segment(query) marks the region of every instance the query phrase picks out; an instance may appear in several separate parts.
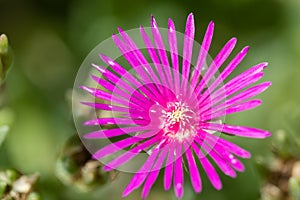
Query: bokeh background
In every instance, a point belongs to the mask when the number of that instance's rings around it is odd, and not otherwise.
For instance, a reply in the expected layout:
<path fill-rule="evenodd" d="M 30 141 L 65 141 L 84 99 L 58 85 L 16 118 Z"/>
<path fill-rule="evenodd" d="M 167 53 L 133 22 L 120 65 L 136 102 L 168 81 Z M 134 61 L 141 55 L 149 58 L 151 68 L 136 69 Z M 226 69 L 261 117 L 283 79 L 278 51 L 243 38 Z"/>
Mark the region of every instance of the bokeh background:
<path fill-rule="evenodd" d="M 233 36 L 238 38 L 238 43 L 231 57 L 246 45 L 251 47 L 247 57 L 236 71 L 235 74 L 260 62 L 267 61 L 269 65 L 265 72 L 264 80 L 271 80 L 274 84 L 259 97 L 265 102 L 262 106 L 253 110 L 227 117 L 227 123 L 240 124 L 267 129 L 273 132 L 272 137 L 276 137 L 277 130 L 282 129 L 295 136 L 299 131 L 300 72 L 300 0 L 294 0 L 181 0 L 112 0 L 108 1 L 60 0 L 0 0 L 0 33 L 7 34 L 14 53 L 14 65 L 7 77 L 0 120 L 11 122 L 11 129 L 0 151 L 0 169 L 13 168 L 25 174 L 39 172 L 41 177 L 35 188 L 45 200 L 85 200 L 119 199 L 126 182 L 129 181 L 130 175 L 122 174 L 113 183 L 108 183 L 92 192 L 83 193 L 71 186 L 61 183 L 55 175 L 56 161 L 66 140 L 75 133 L 70 106 L 70 90 L 72 89 L 76 74 L 83 60 L 96 45 L 117 32 L 118 25 L 125 30 L 136 28 L 141 24 L 146 27 L 150 25 L 150 13 L 155 16 L 160 27 L 167 27 L 167 19 L 172 17 L 178 31 L 183 32 L 187 15 L 191 12 L 195 14 L 196 30 L 196 40 L 200 43 L 206 27 L 210 20 L 215 21 L 215 32 L 210 54 L 213 58 L 224 44 Z M 254 200 L 260 198 L 260 188 L 264 181 L 259 172 L 256 162 L 257 155 L 264 157 L 270 155 L 272 138 L 261 140 L 232 138 L 252 153 L 253 159 L 244 161 L 247 168 L 245 173 L 239 173 L 235 180 L 222 175 L 224 188 L 220 191 L 215 191 L 203 174 L 204 189 L 201 194 L 194 194 L 187 177 L 184 200 L 204 199 L 209 200 L 224 200 L 235 199 Z M 162 178 L 155 185 L 148 199 L 175 199 L 173 191 L 164 192 L 162 188 Z M 136 191 L 126 199 L 139 199 L 140 191 Z"/>

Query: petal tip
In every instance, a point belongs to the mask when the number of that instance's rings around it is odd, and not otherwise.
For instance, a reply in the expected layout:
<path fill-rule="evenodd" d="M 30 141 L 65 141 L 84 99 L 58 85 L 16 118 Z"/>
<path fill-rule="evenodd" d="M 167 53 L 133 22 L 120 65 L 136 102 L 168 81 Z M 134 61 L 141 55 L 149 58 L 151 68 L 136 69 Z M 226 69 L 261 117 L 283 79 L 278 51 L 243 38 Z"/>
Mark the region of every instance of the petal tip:
<path fill-rule="evenodd" d="M 89 88 L 86 86 L 79 86 L 79 88 L 84 90 L 90 93 L 92 93 L 93 92 L 91 88 Z"/>
<path fill-rule="evenodd" d="M 156 20 L 152 14 L 151 15 L 151 24 L 152 28 L 157 28 L 157 24 Z"/>
<path fill-rule="evenodd" d="M 128 196 L 131 192 L 130 190 L 125 189 L 122 194 L 122 198 L 124 198 Z"/>
<path fill-rule="evenodd" d="M 107 172 L 112 170 L 114 169 L 108 166 L 104 166 L 103 169 L 103 170 Z"/>
<path fill-rule="evenodd" d="M 250 46 L 247 46 L 243 48 L 242 53 L 246 53 L 244 54 L 248 53 L 248 52 L 250 48 Z"/>
<path fill-rule="evenodd" d="M 174 29 L 175 26 L 173 21 L 170 17 L 168 20 L 168 24 L 169 30 L 170 28 Z"/>
<path fill-rule="evenodd" d="M 263 68 L 266 68 L 267 67 L 269 63 L 267 62 L 263 62 L 262 65 L 263 63 Z"/>
<path fill-rule="evenodd" d="M 232 37 L 229 42 L 234 44 L 234 46 L 237 42 L 237 38 L 236 37 Z"/>
<path fill-rule="evenodd" d="M 194 20 L 194 16 L 192 12 L 188 15 L 187 20 L 187 21 Z"/>
<path fill-rule="evenodd" d="M 88 139 L 95 138 L 90 134 L 92 133 L 89 133 L 83 136 L 84 139 Z"/>
<path fill-rule="evenodd" d="M 190 13 L 189 13 L 188 17 L 193 17 L 194 16 L 192 12 Z"/>
<path fill-rule="evenodd" d="M 117 28 L 117 29 L 119 33 L 123 33 L 125 31 L 120 27 Z"/>
<path fill-rule="evenodd" d="M 269 137 L 273 134 L 271 132 L 267 131 L 265 133 L 265 137 Z"/>

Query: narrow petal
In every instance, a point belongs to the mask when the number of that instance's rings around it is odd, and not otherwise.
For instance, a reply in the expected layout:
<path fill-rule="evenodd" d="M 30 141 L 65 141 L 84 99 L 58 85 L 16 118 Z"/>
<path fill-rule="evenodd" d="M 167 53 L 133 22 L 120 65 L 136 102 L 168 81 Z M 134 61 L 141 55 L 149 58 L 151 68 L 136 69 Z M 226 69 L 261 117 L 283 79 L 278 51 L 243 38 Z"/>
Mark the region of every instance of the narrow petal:
<path fill-rule="evenodd" d="M 113 78 L 115 79 L 111 81 L 117 83 L 119 80 L 121 84 L 122 83 L 123 86 L 128 84 L 121 81 L 125 78 L 127 79 L 130 84 L 134 86 L 134 91 L 136 88 L 140 88 L 143 84 L 139 82 L 141 80 L 136 79 L 132 74 L 127 72 L 124 68 L 112 59 L 102 54 L 100 54 L 100 58 L 108 65 L 112 68 L 114 72 L 118 73 L 122 78 L 122 79 L 119 78 L 112 74 L 109 70 L 101 69 L 100 66 L 93 65 L 98 71 L 102 72 L 102 74 L 108 79 Z M 149 91 L 145 89 L 143 89 L 142 92 L 143 92 L 149 97 L 151 97 L 151 93 L 149 93 Z M 133 90 L 128 90 L 131 91 Z M 127 76 L 124 76 L 125 75 Z"/>
<path fill-rule="evenodd" d="M 120 112 L 128 112 L 129 108 L 127 107 L 123 107 L 112 105 L 100 103 L 88 102 L 82 102 L 80 103 L 91 107 L 92 107 L 96 109 L 103 110 L 115 111 Z"/>
<path fill-rule="evenodd" d="M 198 193 L 201 192 L 202 188 L 202 186 L 200 174 L 196 164 L 194 158 L 190 149 L 191 148 L 187 148 L 186 151 L 186 156 L 189 168 L 190 177 L 192 185 L 193 185 L 194 191 Z"/>
<path fill-rule="evenodd" d="M 160 58 L 161 62 L 161 63 L 166 70 L 165 71 L 167 79 L 168 84 L 169 88 L 172 82 L 172 81 L 170 78 L 171 76 L 168 58 L 167 53 L 166 53 L 163 40 L 156 22 L 155 18 L 152 15 L 151 17 L 151 25 L 152 33 L 155 45 L 156 45 L 156 49 Z"/>
<path fill-rule="evenodd" d="M 149 78 L 152 76 L 147 73 L 146 72 L 142 66 L 143 66 L 136 58 L 132 51 L 130 50 L 130 46 L 127 44 L 123 42 L 115 35 L 113 35 L 112 38 L 122 53 L 124 57 L 133 68 L 139 76 L 139 79 L 140 77 L 142 83 L 146 82 L 150 82 L 151 84 L 152 80 Z M 148 89 L 146 84 L 140 84 L 149 90 L 143 90 L 149 97 L 150 98 L 155 99 L 155 97 L 160 96 L 159 93 L 159 91 L 155 90 Z"/>
<path fill-rule="evenodd" d="M 259 72 L 261 73 L 255 74 L 253 76 L 245 77 L 245 78 L 235 82 L 231 82 L 231 81 L 227 83 L 221 88 L 217 90 L 214 94 L 212 94 L 210 98 L 208 98 L 202 102 L 201 102 L 199 107 L 201 108 L 202 112 L 202 114 L 206 114 L 208 112 L 213 112 L 209 109 L 213 108 L 215 110 L 222 106 L 218 106 L 214 106 L 223 101 L 228 97 L 247 87 L 252 84 L 256 82 L 263 77 L 263 72 Z M 222 107 L 223 107 L 225 103 L 223 103 Z"/>
<path fill-rule="evenodd" d="M 202 42 L 198 57 L 197 63 L 194 70 L 193 71 L 193 76 L 191 82 L 191 86 L 192 88 L 196 88 L 196 84 L 198 83 L 201 72 L 204 64 L 206 60 L 207 54 L 209 50 L 213 35 L 214 29 L 214 23 L 211 21 L 208 26 L 204 37 Z"/>
<path fill-rule="evenodd" d="M 143 55 L 139 48 L 138 48 L 134 42 L 125 31 L 124 31 L 120 28 L 118 28 L 119 31 L 122 37 L 126 43 L 130 45 L 131 49 L 130 47 L 131 52 L 133 52 L 133 55 L 139 63 L 141 67 L 142 66 L 145 67 L 145 70 L 147 73 L 155 83 L 159 83 L 159 82 L 158 78 L 157 78 L 155 73 L 150 65 L 146 59 Z"/>
<path fill-rule="evenodd" d="M 223 64 L 230 54 L 235 46 L 237 40 L 235 39 L 237 38 L 232 38 L 232 39 L 228 41 L 215 58 L 211 65 L 209 67 L 207 71 L 201 80 L 195 91 L 198 96 L 204 88 L 206 86 L 208 86 L 209 82 L 212 77 L 222 64 Z"/>
<path fill-rule="evenodd" d="M 221 145 L 220 144 L 218 141 L 214 141 L 209 138 L 206 137 L 205 143 L 206 142 L 207 142 L 215 153 L 219 155 L 227 164 L 236 170 L 240 172 L 243 172 L 245 169 L 244 165 L 232 154 L 231 155 L 231 151 L 225 148 Z"/>
<path fill-rule="evenodd" d="M 130 182 L 124 190 L 123 193 L 122 197 L 126 197 L 127 196 L 134 190 L 141 186 L 141 185 L 144 181 L 148 175 L 159 152 L 158 149 L 157 151 L 153 151 L 140 169 L 135 174 L 132 178 Z"/>
<path fill-rule="evenodd" d="M 180 77 L 179 65 L 178 54 L 177 42 L 176 31 L 174 23 L 171 18 L 170 20 L 169 18 L 168 24 L 169 28 L 168 29 L 168 39 L 170 51 L 171 58 L 173 70 L 174 82 L 174 88 L 177 94 L 179 93 Z"/>
<path fill-rule="evenodd" d="M 130 137 L 123 140 L 118 141 L 114 143 L 112 143 L 102 148 L 93 154 L 93 158 L 97 160 L 98 160 L 104 157 L 114 153 L 128 147 L 133 144 L 141 141 L 145 139 L 142 137 Z"/>
<path fill-rule="evenodd" d="M 169 190 L 171 188 L 173 173 L 173 164 L 175 159 L 174 154 L 174 145 L 170 145 L 170 150 L 169 152 L 167 161 L 165 170 L 164 175 L 164 186 L 165 190 Z"/>
<path fill-rule="evenodd" d="M 231 168 L 229 164 L 224 161 L 213 149 L 213 147 L 209 147 L 205 142 L 198 142 L 196 138 L 196 140 L 199 144 L 200 143 L 201 146 L 214 161 L 224 174 L 234 178 L 235 176 L 236 178 L 236 172 Z"/>
<path fill-rule="evenodd" d="M 88 92 L 92 95 L 96 97 L 97 98 L 105 100 L 110 102 L 113 101 L 116 103 L 123 105 L 127 105 L 129 104 L 128 100 L 127 100 L 106 92 L 102 90 L 100 90 L 96 88 L 92 88 L 84 86 L 81 86 L 80 88 Z"/>
<path fill-rule="evenodd" d="M 218 131 L 230 134 L 230 135 L 234 135 L 243 137 L 256 138 L 265 138 L 270 136 L 271 134 L 270 132 L 263 130 L 255 128 L 242 126 L 237 126 L 225 124 L 206 123 L 204 123 L 200 126 L 204 129 Z"/>
<path fill-rule="evenodd" d="M 263 83 L 262 83 L 247 89 L 246 90 L 231 98 L 226 101 L 226 104 L 230 106 L 242 101 L 246 100 L 255 96 L 261 93 L 267 89 L 271 84 L 271 82 L 265 82 Z"/>
<path fill-rule="evenodd" d="M 143 70 L 141 68 L 141 63 L 139 63 L 139 62 L 132 51 L 131 50 L 129 44 L 123 42 L 116 36 L 118 35 L 113 35 L 112 38 L 117 46 L 120 50 L 122 53 L 124 57 L 128 62 L 136 71 L 139 75 L 143 81 L 151 81 L 149 78 L 149 74 L 148 74 Z"/>
<path fill-rule="evenodd" d="M 184 91 L 186 90 L 186 86 L 188 81 L 189 81 L 190 68 L 192 55 L 193 46 L 195 30 L 194 23 L 194 18 L 192 12 L 188 17 L 186 23 L 186 27 L 184 37 L 183 55 L 182 68 L 182 77 L 183 75 L 182 85 L 181 89 Z"/>
<path fill-rule="evenodd" d="M 206 173 L 207 176 L 214 187 L 215 189 L 220 190 L 222 187 L 222 183 L 219 176 L 214 168 L 207 158 L 204 156 L 199 148 L 196 144 L 193 144 L 191 145 L 193 149 L 198 156 L 200 160 L 201 165 Z"/>
<path fill-rule="evenodd" d="M 211 142 L 212 143 L 217 144 L 221 146 L 226 150 L 240 157 L 245 158 L 250 158 L 251 156 L 251 154 L 246 150 L 240 147 L 235 144 L 228 141 L 224 139 L 211 134 L 207 133 L 204 131 L 202 131 L 200 137 L 201 135 L 201 139 L 207 141 L 205 140 L 210 140 Z"/>
<path fill-rule="evenodd" d="M 131 103 L 133 103 L 141 107 L 142 107 L 146 104 L 151 104 L 151 101 L 150 101 L 142 95 L 142 99 L 135 98 L 131 98 L 133 95 L 122 90 L 117 87 L 116 88 L 116 84 L 117 83 L 113 84 L 110 82 L 100 78 L 93 75 L 91 75 L 91 78 L 100 85 L 111 92 L 112 92 L 112 94 L 116 95 L 122 98 L 129 99 L 131 100 Z"/>
<path fill-rule="evenodd" d="M 127 118 L 99 118 L 95 119 L 89 120 L 84 123 L 84 125 L 88 126 L 95 125 L 114 125 L 112 124 L 121 125 L 137 125 L 137 122 L 138 121 L 139 123 L 138 125 L 145 125 L 149 123 L 149 120 L 148 122 L 144 120 L 140 120 L 135 120 Z"/>
<path fill-rule="evenodd" d="M 145 182 L 142 192 L 142 198 L 144 199 L 148 196 L 149 192 L 150 191 L 158 176 L 164 160 L 165 160 L 166 156 L 168 151 L 165 149 L 163 149 L 158 157 L 157 161 L 156 162 L 148 176 L 146 181 Z"/>
<path fill-rule="evenodd" d="M 93 67 L 99 71 L 102 75 L 104 77 L 112 83 L 120 83 L 115 86 L 131 94 L 134 92 L 132 91 L 136 91 L 137 87 L 139 87 L 140 84 L 134 84 L 136 80 L 132 82 L 129 80 L 131 80 L 135 77 L 131 77 L 131 79 L 128 77 L 127 78 L 129 79 L 125 79 L 122 76 L 125 73 L 119 73 L 121 76 L 122 77 L 119 77 L 111 72 L 107 69 L 97 65 L 93 64 L 92 65 Z M 136 93 L 136 98 L 140 98 L 141 99 L 145 98 L 144 96 L 139 93 Z M 117 65 L 113 63 L 110 60 L 106 62 L 113 64 L 111 65 Z M 106 58 L 104 55 L 102 56 L 105 58 Z M 116 71 L 115 68 L 114 70 Z"/>
<path fill-rule="evenodd" d="M 209 88 L 205 91 L 203 95 L 202 94 L 199 101 L 201 102 L 204 99 L 208 97 L 210 93 L 212 93 L 214 89 L 222 83 L 232 72 L 240 63 L 244 58 L 246 56 L 249 49 L 248 45 L 247 47 L 243 48 L 241 52 L 239 52 L 239 53 L 227 66 L 217 78 Z"/>
<path fill-rule="evenodd" d="M 161 62 L 158 57 L 156 53 L 156 50 L 153 45 L 150 38 L 149 37 L 142 26 L 140 26 L 140 31 L 144 42 L 149 55 L 152 61 L 155 66 L 156 70 L 158 69 L 161 63 Z M 165 76 L 160 76 L 161 83 L 164 85 L 167 85 L 167 82 Z"/>
<path fill-rule="evenodd" d="M 231 106 L 232 107 L 226 105 L 225 103 L 223 107 L 219 107 L 218 110 L 216 110 L 214 109 L 204 115 L 201 115 L 201 119 L 205 121 L 212 120 L 210 119 L 215 119 L 238 112 L 240 112 L 252 109 L 262 104 L 262 101 L 257 99 L 253 99 L 255 100 L 251 100 L 244 102 Z"/>
<path fill-rule="evenodd" d="M 106 164 L 106 166 L 102 169 L 109 171 L 113 169 L 115 169 L 126 162 L 127 162 L 135 156 L 140 152 L 145 149 L 151 147 L 149 146 L 153 146 L 159 139 L 160 138 L 156 136 L 144 142 L 129 150 L 125 153 L 118 157 Z"/>
<path fill-rule="evenodd" d="M 176 158 L 174 167 L 174 188 L 175 194 L 177 198 L 182 198 L 183 194 L 183 180 L 184 182 L 183 174 L 182 157 L 182 148 L 181 144 L 178 144 L 178 146 L 176 146 Z"/>
<path fill-rule="evenodd" d="M 141 137 L 145 138 L 146 136 L 149 137 L 153 136 L 154 133 L 155 135 L 156 130 L 153 130 L 153 127 L 147 126 L 133 126 L 131 127 L 113 128 L 114 129 L 101 130 L 92 132 L 85 135 L 84 134 L 84 138 L 100 139 L 101 138 L 109 138 L 123 135 L 127 135 L 131 133 L 134 133 L 142 131 L 147 131 L 148 133 L 147 135 L 141 134 L 135 136 L 136 138 Z"/>

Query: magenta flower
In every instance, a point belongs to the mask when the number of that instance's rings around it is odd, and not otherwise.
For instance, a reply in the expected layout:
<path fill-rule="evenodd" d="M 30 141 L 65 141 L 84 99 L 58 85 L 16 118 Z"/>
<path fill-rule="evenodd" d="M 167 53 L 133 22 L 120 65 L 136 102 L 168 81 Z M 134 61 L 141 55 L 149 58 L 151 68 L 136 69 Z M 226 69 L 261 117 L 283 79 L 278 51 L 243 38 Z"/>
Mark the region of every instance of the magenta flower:
<path fill-rule="evenodd" d="M 198 194 L 202 189 L 201 176 L 198 167 L 202 167 L 214 188 L 219 190 L 223 187 L 220 178 L 208 157 L 218 166 L 223 173 L 231 177 L 236 177 L 236 171 L 240 172 L 244 171 L 244 166 L 238 158 L 250 158 L 250 153 L 238 146 L 220 137 L 224 134 L 228 135 L 252 138 L 264 138 L 272 135 L 267 131 L 255 128 L 225 124 L 223 117 L 235 113 L 255 108 L 261 104 L 261 100 L 252 98 L 268 88 L 272 83 L 266 82 L 251 86 L 263 76 L 263 70 L 267 65 L 267 63 L 258 64 L 228 81 L 227 78 L 240 63 L 247 54 L 249 47 L 244 48 L 225 66 L 223 71 L 218 75 L 215 74 L 232 52 L 237 40 L 233 38 L 227 42 L 210 64 L 206 68 L 208 53 L 213 36 L 214 22 L 209 23 L 200 49 L 194 53 L 194 21 L 192 13 L 187 19 L 181 58 L 174 23 L 170 18 L 168 25 L 167 40 L 163 37 L 153 17 L 151 19 L 151 27 L 152 37 L 140 26 L 140 33 L 145 46 L 145 51 L 140 50 L 136 44 L 126 32 L 119 28 L 119 35 L 113 35 L 113 40 L 131 67 L 129 71 L 112 59 L 102 54 L 101 58 L 109 67 L 107 68 L 92 64 L 101 74 L 100 78 L 92 74 L 91 78 L 98 84 L 100 88 L 81 87 L 96 98 L 95 102 L 84 102 L 82 103 L 98 110 L 110 111 L 113 115 L 106 117 L 101 117 L 84 122 L 86 126 L 93 125 L 98 125 L 101 129 L 84 135 L 88 139 L 109 139 L 112 143 L 94 152 L 93 157 L 105 163 L 105 170 L 117 169 L 121 166 L 130 163 L 139 164 L 134 159 L 142 154 L 146 156 L 123 193 L 125 197 L 143 184 L 142 197 L 146 198 L 161 171 L 164 172 L 164 189 L 168 191 L 173 183 L 175 193 L 178 198 L 183 197 L 184 173 L 184 165 L 186 165 L 192 186 Z M 196 64 L 192 68 L 192 55 L 197 55 Z"/>

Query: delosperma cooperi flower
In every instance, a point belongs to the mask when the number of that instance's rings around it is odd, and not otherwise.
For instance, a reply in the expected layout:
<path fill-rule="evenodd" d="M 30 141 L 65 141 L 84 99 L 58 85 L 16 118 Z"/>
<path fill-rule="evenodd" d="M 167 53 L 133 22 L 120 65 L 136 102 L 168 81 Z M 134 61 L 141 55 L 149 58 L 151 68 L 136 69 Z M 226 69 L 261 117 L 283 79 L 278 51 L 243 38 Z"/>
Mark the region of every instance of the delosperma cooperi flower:
<path fill-rule="evenodd" d="M 190 14 L 187 19 L 185 32 L 183 38 L 183 47 L 180 46 L 173 21 L 169 19 L 167 34 L 163 37 L 155 19 L 151 16 L 151 29 L 152 36 L 141 26 L 139 30 L 145 48 L 140 50 L 133 39 L 126 32 L 119 28 L 119 34 L 111 36 L 123 57 L 128 63 L 126 67 L 110 57 L 99 52 L 102 61 L 109 67 L 105 67 L 91 63 L 98 72 L 98 76 L 91 76 L 98 86 L 96 88 L 84 86 L 80 87 L 96 98 L 93 102 L 81 102 L 85 105 L 94 108 L 96 112 L 101 111 L 109 111 L 112 115 L 104 116 L 98 113 L 97 117 L 84 122 L 84 126 L 99 126 L 98 130 L 84 134 L 84 139 L 95 140 L 108 139 L 111 143 L 93 152 L 93 158 L 98 159 L 105 164 L 104 170 L 116 169 L 131 162 L 137 157 L 142 154 L 146 156 L 134 174 L 132 179 L 123 192 L 123 196 L 127 196 L 134 190 L 143 185 L 142 198 L 146 198 L 161 171 L 164 178 L 164 189 L 169 190 L 173 184 L 175 195 L 179 198 L 183 197 L 184 173 L 185 164 L 195 192 L 199 193 L 202 189 L 201 175 L 198 168 L 202 167 L 211 184 L 218 190 L 223 187 L 219 176 L 211 161 L 215 163 L 223 173 L 231 177 L 236 177 L 236 171 L 241 172 L 245 170 L 244 166 L 238 158 L 250 158 L 250 153 L 233 143 L 222 138 L 223 134 L 251 138 L 264 138 L 272 135 L 267 131 L 243 126 L 231 125 L 224 123 L 224 116 L 254 108 L 262 104 L 261 100 L 252 98 L 269 88 L 271 82 L 264 82 L 253 86 L 262 76 L 267 63 L 259 63 L 228 81 L 228 77 L 241 62 L 247 54 L 249 47 L 243 48 L 224 68 L 218 75 L 218 71 L 230 55 L 235 46 L 237 39 L 233 38 L 228 41 L 213 60 L 208 64 L 208 53 L 213 36 L 214 22 L 209 23 L 200 48 L 195 52 L 194 39 L 195 30 L 193 14 Z M 196 63 L 192 64 L 193 56 L 196 56 Z"/>

